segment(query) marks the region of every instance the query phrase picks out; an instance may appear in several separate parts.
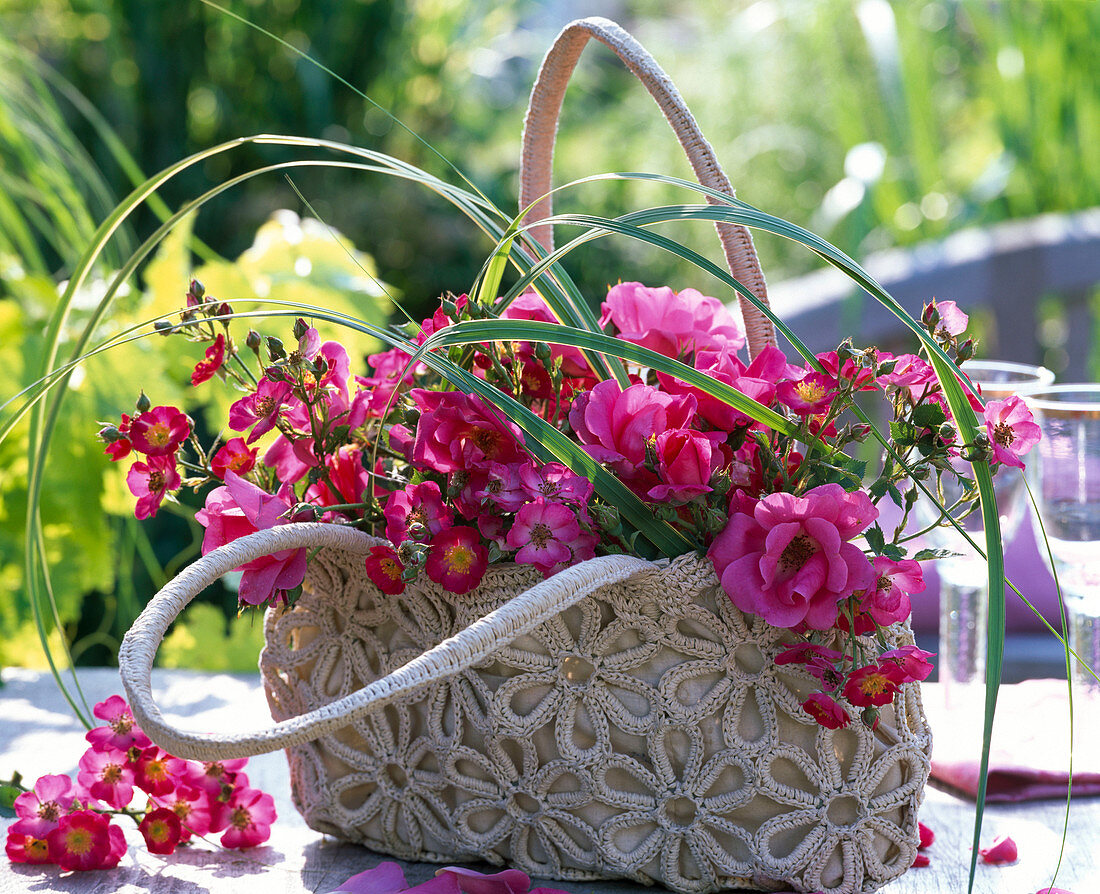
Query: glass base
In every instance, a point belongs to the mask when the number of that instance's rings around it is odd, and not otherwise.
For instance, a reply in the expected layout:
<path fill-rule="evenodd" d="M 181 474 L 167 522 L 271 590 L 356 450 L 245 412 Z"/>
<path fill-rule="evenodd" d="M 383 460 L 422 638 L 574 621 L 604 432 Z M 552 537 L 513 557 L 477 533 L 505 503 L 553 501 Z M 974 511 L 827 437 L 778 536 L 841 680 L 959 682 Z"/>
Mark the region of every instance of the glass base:
<path fill-rule="evenodd" d="M 942 580 L 940 595 L 939 681 L 944 685 L 945 698 L 950 705 L 953 690 L 957 694 L 963 687 L 984 684 L 987 652 L 986 642 L 988 610 L 985 586 L 961 585 Z"/>

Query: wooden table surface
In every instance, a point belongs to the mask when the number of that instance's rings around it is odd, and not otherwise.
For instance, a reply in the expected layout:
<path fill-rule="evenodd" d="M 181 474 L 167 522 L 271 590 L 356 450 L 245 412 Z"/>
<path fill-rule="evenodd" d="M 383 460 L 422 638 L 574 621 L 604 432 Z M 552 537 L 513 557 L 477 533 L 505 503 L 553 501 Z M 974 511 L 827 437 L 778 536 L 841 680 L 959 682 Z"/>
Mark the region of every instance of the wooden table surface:
<path fill-rule="evenodd" d="M 293 894 L 331 891 L 352 875 L 388 858 L 308 830 L 291 805 L 285 759 L 281 753 L 251 759 L 248 771 L 251 782 L 274 795 L 279 816 L 268 845 L 240 853 L 187 847 L 167 858 L 148 854 L 135 828 L 126 831 L 132 847 L 115 870 L 61 875 L 56 867 L 13 866 L 0 857 L 0 894 L 28 891 L 88 894 L 155 892 L 159 894 Z M 0 779 L 17 769 L 30 781 L 45 773 L 74 773 L 86 745 L 80 728 L 48 674 L 5 668 L 0 693 Z M 983 894 L 1032 894 L 1050 883 L 1062 838 L 1065 802 L 1046 801 L 988 808 L 982 839 L 986 844 L 999 834 L 1010 834 L 1018 843 L 1021 857 L 1016 864 L 1002 867 L 980 865 L 974 890 Z M 196 719 L 196 726 L 214 729 L 228 722 L 257 727 L 269 721 L 258 676 L 236 676 L 161 670 L 153 683 L 166 712 Z M 973 804 L 930 787 L 920 816 L 938 835 L 929 853 L 932 866 L 913 870 L 882 890 L 886 894 L 961 894 L 966 891 L 974 813 Z M 1074 801 L 1058 886 L 1080 894 L 1100 892 L 1100 797 Z M 82 670 L 80 678 L 90 704 L 122 690 L 116 672 L 109 669 Z M 576 893 L 621 894 L 643 890 L 632 883 L 545 883 Z M 412 885 L 429 878 L 438 867 L 424 864 L 405 864 L 407 878 Z M 0 832 L 5 832 L 10 820 L 0 820 Z"/>

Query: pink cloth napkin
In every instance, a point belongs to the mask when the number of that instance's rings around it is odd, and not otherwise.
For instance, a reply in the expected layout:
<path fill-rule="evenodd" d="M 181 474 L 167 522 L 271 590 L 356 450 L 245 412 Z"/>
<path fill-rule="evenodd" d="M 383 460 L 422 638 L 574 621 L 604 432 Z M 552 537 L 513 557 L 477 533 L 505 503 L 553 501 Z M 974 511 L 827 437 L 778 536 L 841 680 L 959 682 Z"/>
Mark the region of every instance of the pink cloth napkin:
<path fill-rule="evenodd" d="M 1069 747 L 1069 714 L 1066 682 L 1059 680 L 1032 680 L 1000 687 L 990 755 L 987 802 L 1010 802 L 1065 797 L 1068 777 Z M 949 704 L 945 704 L 945 690 L 940 684 L 925 684 L 922 695 L 933 733 L 932 778 L 973 797 L 977 796 L 984 701 L 984 686 L 952 687 Z M 1073 797 L 1100 795 L 1100 750 L 1095 746 L 1100 729 L 1100 700 L 1087 698 L 1082 687 L 1074 687 L 1074 750 Z"/>

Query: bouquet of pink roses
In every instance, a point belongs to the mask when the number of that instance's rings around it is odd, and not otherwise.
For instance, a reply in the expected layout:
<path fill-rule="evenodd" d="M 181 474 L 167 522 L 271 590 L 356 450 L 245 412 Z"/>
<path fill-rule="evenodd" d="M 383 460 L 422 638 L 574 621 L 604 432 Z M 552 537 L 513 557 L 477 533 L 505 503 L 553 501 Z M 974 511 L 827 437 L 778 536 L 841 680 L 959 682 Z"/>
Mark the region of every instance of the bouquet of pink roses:
<path fill-rule="evenodd" d="M 662 554 L 662 544 L 623 510 L 623 504 L 638 505 L 680 545 L 709 555 L 723 589 L 736 606 L 794 634 L 792 646 L 776 661 L 803 665 L 822 685 L 802 705 L 820 724 L 834 729 L 852 722 L 842 699 L 871 727 L 902 684 L 929 675 L 928 654 L 912 645 L 885 651 L 878 630 L 909 618 L 911 596 L 924 590 L 921 563 L 937 553 L 911 550 L 909 516 L 924 483 L 958 475 L 954 457 L 1021 466 L 1020 456 L 1038 441 L 1038 429 L 1021 401 L 970 402 L 985 421 L 985 434 L 963 443 L 932 365 L 923 356 L 858 349 L 847 343 L 802 365 L 792 365 L 777 347 L 767 346 L 750 362 L 738 354 L 745 341 L 741 325 L 720 301 L 697 292 L 619 282 L 606 293 L 599 324 L 635 361 L 624 364 L 625 377 L 603 377 L 592 353 L 570 344 L 545 300 L 533 291 L 490 304 L 449 295 L 430 319 L 389 334 L 394 347 L 358 365 L 336 341 L 323 342 L 303 318 L 294 323 L 294 347 L 250 329 L 240 342 L 232 307 L 204 295 L 202 284 L 192 282 L 180 323 L 160 327 L 209 344 L 191 379 L 196 386 L 215 377 L 241 390 L 215 446 L 203 447 L 183 412 L 141 399 L 136 413 L 100 430 L 112 460 L 139 452 L 127 478 L 142 519 L 181 486 L 212 487 L 197 518 L 206 528 L 203 553 L 254 531 L 303 519 L 355 526 L 389 541 L 371 549 L 365 569 L 382 593 L 399 594 L 421 574 L 457 595 L 476 589 L 490 563 L 509 561 L 533 566 L 546 576 L 602 553 Z M 279 552 L 241 565 L 239 596 L 243 606 L 295 600 L 310 558 L 304 548 Z M 491 318 L 515 321 L 545 339 L 452 342 L 448 357 L 477 387 L 457 388 L 428 363 L 434 342 Z M 951 302 L 932 302 L 921 320 L 931 338 L 959 365 L 973 354 L 964 314 Z M 870 476 L 863 446 L 872 427 L 858 418 L 857 394 L 883 394 L 892 410 L 892 442 L 878 471 Z M 571 466 L 546 456 L 549 437 L 569 440 L 580 460 Z M 521 428 L 508 408 L 518 404 L 545 427 L 540 440 Z M 881 527 L 879 503 L 896 503 L 897 524 Z M 623 502 L 596 486 L 602 474 L 623 487 Z M 727 390 L 701 387 L 684 379 L 689 367 Z"/>

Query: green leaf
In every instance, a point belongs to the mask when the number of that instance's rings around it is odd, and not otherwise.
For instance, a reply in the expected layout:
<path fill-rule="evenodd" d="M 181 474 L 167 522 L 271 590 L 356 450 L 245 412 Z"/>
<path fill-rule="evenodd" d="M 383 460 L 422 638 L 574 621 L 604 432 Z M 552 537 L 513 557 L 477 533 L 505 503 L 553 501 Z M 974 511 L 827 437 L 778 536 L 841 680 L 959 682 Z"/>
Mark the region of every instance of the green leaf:
<path fill-rule="evenodd" d="M 7 818 L 14 817 L 16 814 L 14 810 L 14 801 L 23 792 L 20 788 L 9 785 L 0 786 L 0 816 Z"/>
<path fill-rule="evenodd" d="M 962 556 L 964 554 L 948 549 L 933 549 L 927 548 L 919 551 L 912 557 L 916 561 L 925 561 Z"/>
<path fill-rule="evenodd" d="M 921 428 L 937 428 L 948 419 L 943 409 L 939 404 L 933 403 L 923 403 L 915 407 L 912 416 L 914 424 Z"/>
<path fill-rule="evenodd" d="M 885 546 L 885 538 L 884 533 L 879 525 L 875 522 L 864 534 L 869 548 L 875 553 L 881 555 Z"/>

